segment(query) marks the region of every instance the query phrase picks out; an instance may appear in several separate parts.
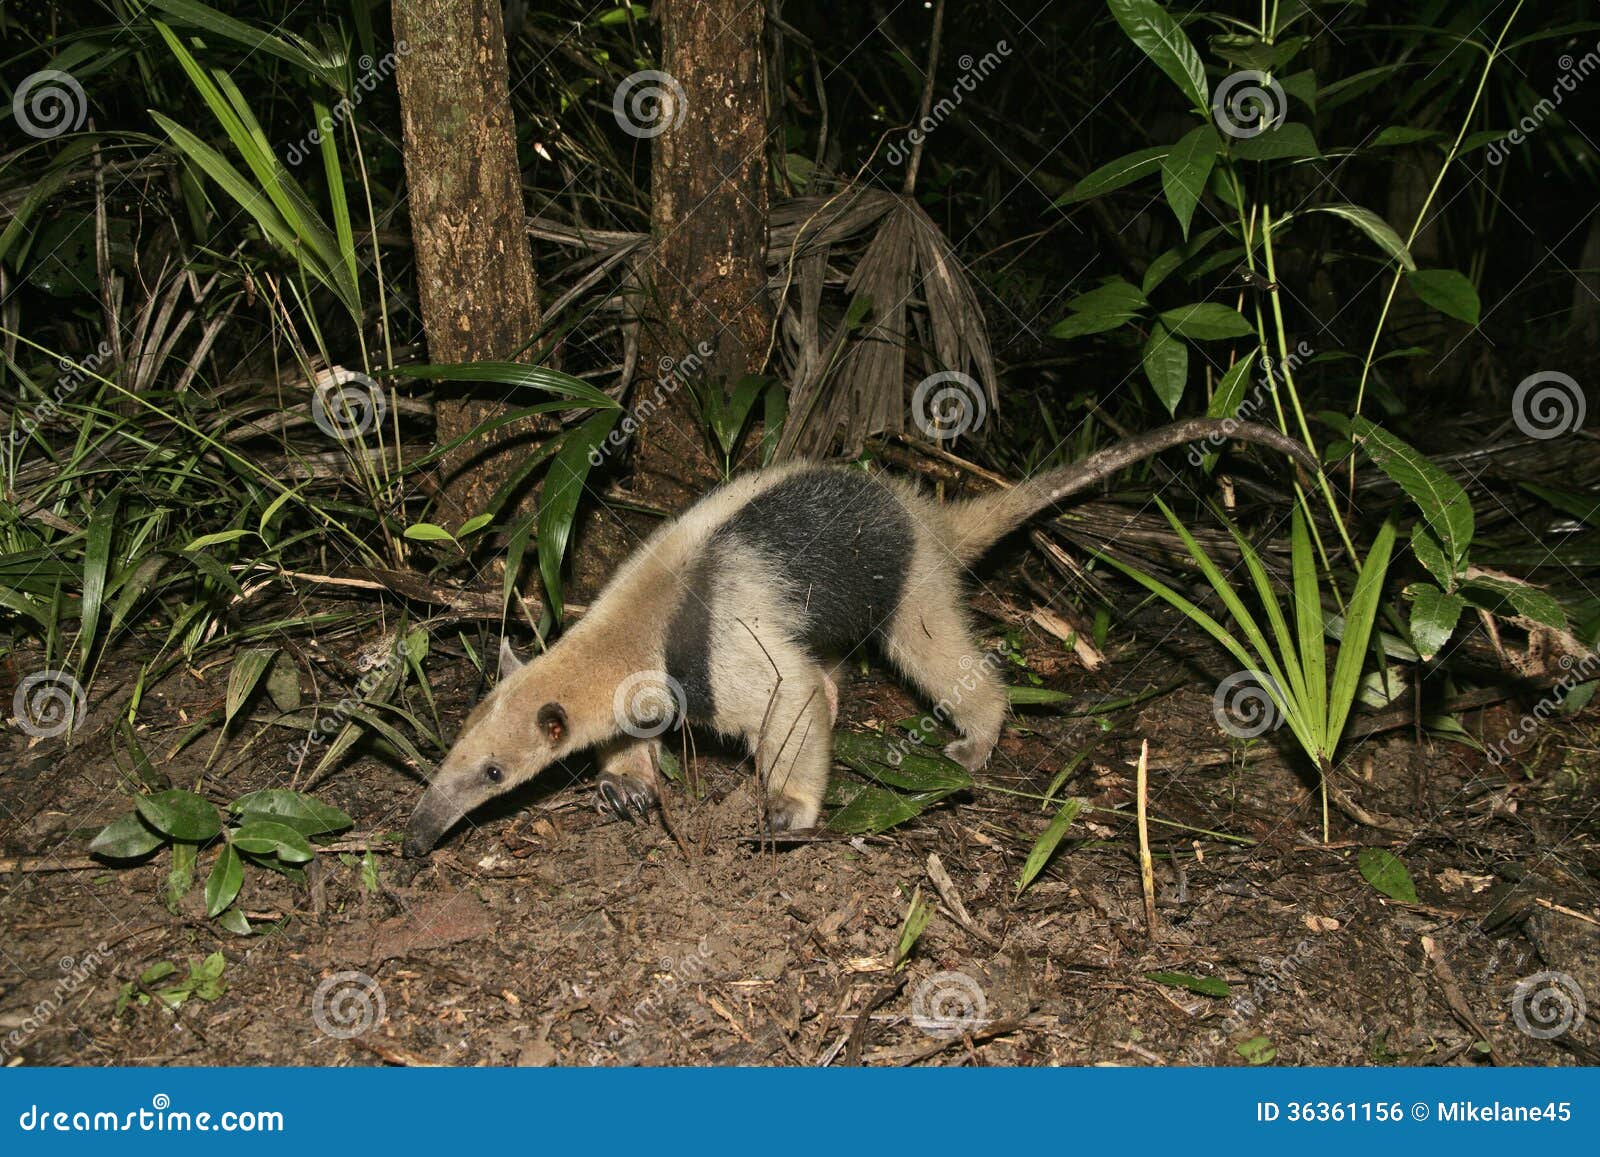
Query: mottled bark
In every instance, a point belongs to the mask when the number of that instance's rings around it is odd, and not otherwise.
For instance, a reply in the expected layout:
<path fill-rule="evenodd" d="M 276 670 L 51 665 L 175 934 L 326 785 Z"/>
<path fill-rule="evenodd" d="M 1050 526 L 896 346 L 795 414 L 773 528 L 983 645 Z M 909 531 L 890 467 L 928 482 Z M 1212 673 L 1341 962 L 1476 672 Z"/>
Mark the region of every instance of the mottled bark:
<path fill-rule="evenodd" d="M 654 396 L 666 359 L 679 366 L 699 348 L 710 348 L 696 376 L 718 388 L 764 368 L 773 314 L 766 289 L 765 257 L 768 203 L 767 119 L 762 48 L 764 5 L 746 0 L 662 0 L 653 7 L 662 35 L 662 68 L 682 91 L 681 120 L 653 139 L 651 182 L 653 251 L 652 290 L 636 400 Z M 644 420 L 637 439 L 636 485 L 653 501 L 676 509 L 699 495 L 719 474 L 688 389 L 676 389 Z"/>
<path fill-rule="evenodd" d="M 527 342 L 540 324 L 509 96 L 505 41 L 500 0 L 395 0 L 393 18 L 399 62 L 396 70 L 420 307 L 431 361 L 508 360 Z M 482 509 L 488 497 L 504 480 L 532 426 L 517 425 L 467 444 L 446 457 L 439 521 L 452 528 Z M 442 444 L 508 408 L 508 389 L 481 384 L 453 397 L 447 387 L 437 407 L 437 437 Z"/>

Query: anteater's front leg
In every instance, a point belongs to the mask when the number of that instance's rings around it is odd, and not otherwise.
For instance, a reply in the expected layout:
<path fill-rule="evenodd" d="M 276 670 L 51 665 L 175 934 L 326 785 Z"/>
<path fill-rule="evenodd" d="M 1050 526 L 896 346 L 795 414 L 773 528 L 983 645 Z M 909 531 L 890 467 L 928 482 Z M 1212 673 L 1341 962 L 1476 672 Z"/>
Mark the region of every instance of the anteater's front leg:
<path fill-rule="evenodd" d="M 631 822 L 645 818 L 658 801 L 659 740 L 655 739 L 641 739 L 625 736 L 606 743 L 599 751 L 600 774 L 597 781 L 597 806 L 600 811 Z"/>
<path fill-rule="evenodd" d="M 827 675 L 817 663 L 807 662 L 790 668 L 773 694 L 761 725 L 745 736 L 755 754 L 765 798 L 768 823 L 775 832 L 812 828 L 819 818 L 832 758 L 832 715 Z"/>

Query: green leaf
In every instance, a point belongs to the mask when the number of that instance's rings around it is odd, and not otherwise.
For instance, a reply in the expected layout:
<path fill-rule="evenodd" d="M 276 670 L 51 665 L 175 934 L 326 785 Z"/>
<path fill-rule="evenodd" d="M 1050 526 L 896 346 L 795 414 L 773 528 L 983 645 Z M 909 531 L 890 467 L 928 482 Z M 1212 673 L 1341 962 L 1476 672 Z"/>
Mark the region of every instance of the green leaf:
<path fill-rule="evenodd" d="M 1472 604 L 1505 617 L 1505 609 L 1508 605 L 1514 613 L 1554 629 L 1566 629 L 1567 618 L 1559 603 L 1548 593 L 1527 583 L 1512 578 L 1483 575 L 1477 575 L 1463 583 L 1462 592 Z"/>
<path fill-rule="evenodd" d="M 1251 323 L 1235 309 L 1218 303 L 1201 302 L 1165 311 L 1159 316 L 1162 324 L 1172 332 L 1190 340 L 1221 340 L 1252 335 L 1256 332 Z"/>
<path fill-rule="evenodd" d="M 456 533 L 456 538 L 464 538 L 489 525 L 493 520 L 494 516 L 493 512 L 485 512 L 467 519 L 458 529 Z"/>
<path fill-rule="evenodd" d="M 1067 308 L 1074 312 L 1097 314 L 1134 314 L 1146 307 L 1148 303 L 1145 294 L 1123 278 L 1111 278 L 1096 288 L 1073 298 L 1067 302 Z"/>
<path fill-rule="evenodd" d="M 1268 1064 L 1277 1057 L 1277 1051 L 1268 1037 L 1259 1035 L 1237 1045 L 1235 1051 L 1250 1064 L 1255 1066 Z"/>
<path fill-rule="evenodd" d="M 932 908 L 923 897 L 919 885 L 915 890 L 899 932 L 894 960 L 894 969 L 899 969 L 909 958 L 913 949 L 926 927 L 932 915 Z"/>
<path fill-rule="evenodd" d="M 861 785 L 848 802 L 828 819 L 827 827 L 848 834 L 876 834 L 913 819 L 941 796 L 934 799 L 905 794 L 869 785 Z"/>
<path fill-rule="evenodd" d="M 1412 526 L 1411 543 L 1414 555 L 1442 587 L 1454 588 L 1458 578 L 1455 566 L 1447 556 L 1444 547 L 1424 522 L 1417 522 Z"/>
<path fill-rule="evenodd" d="M 1258 350 L 1252 348 L 1246 351 L 1226 372 L 1218 384 L 1207 410 L 1207 416 L 1213 418 L 1231 418 L 1237 415 L 1245 399 L 1250 371 L 1254 365 Z M 1214 468 L 1219 455 L 1215 448 L 1204 452 L 1201 461 L 1201 469 L 1209 475 Z"/>
<path fill-rule="evenodd" d="M 1188 364 L 1188 349 L 1184 342 L 1172 335 L 1164 326 L 1157 324 L 1153 329 L 1142 355 L 1142 362 L 1148 379 L 1156 395 L 1170 414 L 1174 413 L 1185 389 Z"/>
<path fill-rule="evenodd" d="M 289 825 L 275 821 L 254 819 L 242 824 L 232 834 L 232 844 L 241 850 L 255 854 L 275 855 L 287 862 L 296 863 L 310 862 L 315 855 L 304 834 Z"/>
<path fill-rule="evenodd" d="M 1006 688 L 1008 702 L 1012 707 L 1025 706 L 1052 706 L 1070 702 L 1074 697 L 1070 693 L 1040 686 L 1014 685 Z"/>
<path fill-rule="evenodd" d="M 1467 602 L 1460 594 L 1447 594 L 1432 583 L 1415 583 L 1407 587 L 1404 593 L 1413 603 L 1410 620 L 1410 631 L 1413 643 L 1424 660 L 1432 659 L 1447 643 Z"/>
<path fill-rule="evenodd" d="M 1422 142 L 1446 139 L 1446 134 L 1440 131 L 1424 129 L 1408 126 L 1389 126 L 1380 131 L 1368 146 L 1374 148 L 1403 146 Z"/>
<path fill-rule="evenodd" d="M 1479 297 L 1471 281 L 1459 272 L 1449 269 L 1419 270 L 1406 273 L 1406 281 L 1422 301 L 1446 315 L 1474 326 L 1479 323 L 1480 307 Z"/>
<path fill-rule="evenodd" d="M 226 910 L 217 918 L 218 924 L 228 931 L 240 936 L 247 936 L 251 934 L 252 928 L 247 918 L 241 910 L 235 907 Z"/>
<path fill-rule="evenodd" d="M 1227 997 L 1230 993 L 1230 986 L 1222 978 L 1210 977 L 1200 977 L 1185 973 L 1165 971 L 1154 971 L 1144 973 L 1146 979 L 1168 986 L 1183 988 L 1199 994 L 1214 997 Z"/>
<path fill-rule="evenodd" d="M 231 721 L 255 689 L 279 652 L 279 647 L 273 646 L 247 648 L 237 653 L 230 669 L 225 701 L 224 723 Z"/>
<path fill-rule="evenodd" d="M 1523 481 L 1521 487 L 1559 510 L 1593 527 L 1600 528 L 1600 494 L 1563 490 Z"/>
<path fill-rule="evenodd" d="M 1159 170 L 1170 149 L 1164 146 L 1139 150 L 1125 155 L 1092 171 L 1055 202 L 1057 207 L 1093 198 L 1122 187 Z"/>
<path fill-rule="evenodd" d="M 1355 590 L 1348 604 L 1330 691 L 1326 747 L 1319 755 L 1330 760 L 1341 736 L 1358 687 L 1367 647 L 1375 622 L 1396 535 L 1395 521 L 1390 517 L 1381 527 L 1362 566 Z"/>
<path fill-rule="evenodd" d="M 1322 157 L 1310 128 L 1302 122 L 1285 122 L 1251 137 L 1234 140 L 1229 147 L 1230 154 L 1235 160 L 1262 161 L 1285 159 L 1309 159 Z"/>
<path fill-rule="evenodd" d="M 914 792 L 947 794 L 970 788 L 973 782 L 965 768 L 937 751 L 927 749 L 920 744 L 891 739 L 880 734 L 839 730 L 834 734 L 834 756 L 848 767 L 873 781 Z"/>
<path fill-rule="evenodd" d="M 230 811 L 241 816 L 247 822 L 264 819 L 284 824 L 307 836 L 330 834 L 351 827 L 354 821 L 342 811 L 302 793 L 283 789 L 264 789 L 238 797 L 229 807 Z"/>
<path fill-rule="evenodd" d="M 1082 809 L 1083 801 L 1075 797 L 1065 801 L 1055 817 L 1033 845 L 1020 874 L 1017 889 L 1019 896 L 1046 866 L 1070 827 Z"/>
<path fill-rule="evenodd" d="M 139 812 L 152 827 L 176 840 L 194 843 L 212 839 L 222 831 L 222 823 L 216 809 L 209 801 L 191 792 L 179 789 L 172 789 L 158 793 L 134 796 L 134 802 Z"/>
<path fill-rule="evenodd" d="M 1435 535 L 1452 569 L 1452 577 L 1465 569 L 1468 551 L 1474 535 L 1474 514 L 1466 493 L 1462 487 L 1424 455 L 1364 417 L 1357 417 L 1351 421 L 1351 431 L 1377 466 L 1417 504 L 1430 531 Z M 1448 589 L 1454 581 L 1447 581 L 1442 584 Z"/>
<path fill-rule="evenodd" d="M 1108 0 L 1108 7 L 1127 36 L 1180 88 L 1195 110 L 1205 113 L 1210 109 L 1209 88 L 1204 69 L 1197 52 L 1177 22 L 1155 0 Z"/>
<path fill-rule="evenodd" d="M 1368 209 L 1351 204 L 1336 204 L 1312 207 L 1309 211 L 1330 213 L 1355 225 L 1406 270 L 1415 270 L 1417 266 L 1407 247 L 1393 228 L 1376 213 Z"/>
<path fill-rule="evenodd" d="M 1358 864 L 1361 875 L 1379 892 L 1391 898 L 1405 903 L 1414 904 L 1419 901 L 1413 880 L 1403 861 L 1386 849 L 1369 847 L 1361 850 L 1358 856 Z"/>
<path fill-rule="evenodd" d="M 561 573 L 564 557 L 586 481 L 592 466 L 591 453 L 601 445 L 617 423 L 621 411 L 607 410 L 599 412 L 563 437 L 561 448 L 552 461 L 543 486 L 538 514 L 537 543 L 540 569 L 554 616 L 559 619 L 563 614 L 562 580 Z"/>
<path fill-rule="evenodd" d="M 121 492 L 115 489 L 97 505 L 88 523 L 83 561 L 83 577 L 79 613 L 80 629 L 78 643 L 80 662 L 87 665 L 93 646 L 100 618 L 100 612 L 111 562 L 112 544 L 117 524 L 116 512 L 121 500 Z"/>
<path fill-rule="evenodd" d="M 1279 82 L 1286 94 L 1299 100 L 1315 113 L 1317 104 L 1317 84 L 1315 71 L 1308 69 L 1280 78 Z"/>
<path fill-rule="evenodd" d="M 1168 203 L 1178 220 L 1183 236 L 1187 239 L 1192 218 L 1215 163 L 1219 144 L 1215 128 L 1208 122 L 1192 130 L 1177 143 L 1162 164 L 1162 185 Z"/>
<path fill-rule="evenodd" d="M 141 817 L 137 811 L 131 811 L 105 827 L 89 844 L 89 851 L 93 854 L 115 859 L 135 859 L 146 855 L 167 843 L 167 837 L 150 827 Z"/>
<path fill-rule="evenodd" d="M 243 864 L 237 852 L 231 844 L 224 843 L 208 877 L 205 892 L 208 916 L 215 918 L 234 901 L 243 883 Z"/>
<path fill-rule="evenodd" d="M 396 367 L 393 372 L 406 377 L 437 381 L 482 382 L 531 388 L 579 403 L 583 406 L 620 411 L 620 403 L 595 387 L 571 375 L 544 367 L 512 362 L 483 362 L 410 365 Z"/>
<path fill-rule="evenodd" d="M 1119 328 L 1137 316 L 1133 313 L 1095 313 L 1083 312 L 1071 314 L 1053 326 L 1048 332 L 1049 336 L 1058 339 L 1072 339 L 1104 332 Z"/>
<path fill-rule="evenodd" d="M 437 542 L 442 541 L 456 544 L 457 539 L 444 528 L 435 524 L 424 522 L 419 522 L 406 527 L 402 536 L 408 540 L 428 542 Z"/>
<path fill-rule="evenodd" d="M 1183 247 L 1175 247 L 1165 251 L 1152 260 L 1145 270 L 1141 283 L 1141 291 L 1147 296 L 1151 293 L 1189 258 Z"/>

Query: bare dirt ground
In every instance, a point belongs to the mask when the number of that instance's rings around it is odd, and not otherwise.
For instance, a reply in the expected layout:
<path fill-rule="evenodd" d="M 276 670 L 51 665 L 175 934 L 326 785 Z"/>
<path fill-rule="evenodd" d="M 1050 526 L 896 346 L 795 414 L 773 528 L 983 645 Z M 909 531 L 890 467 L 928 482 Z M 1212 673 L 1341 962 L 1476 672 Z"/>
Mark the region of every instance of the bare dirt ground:
<path fill-rule="evenodd" d="M 316 791 L 356 820 L 336 847 L 377 849 L 375 881 L 355 853 L 319 855 L 304 886 L 252 869 L 240 901 L 261 934 L 240 939 L 205 918 L 198 885 L 172 914 L 164 904 L 169 852 L 129 869 L 87 863 L 87 839 L 128 807 L 130 762 L 109 730 L 75 746 L 13 738 L 4 755 L 0 855 L 10 857 L 0 890 L 0 1044 L 6 1063 L 53 1064 L 1204 1064 L 1563 1064 L 1600 1062 L 1599 1007 L 1555 1036 L 1564 996 L 1600 1000 L 1600 833 L 1595 710 L 1543 728 L 1534 743 L 1497 768 L 1476 749 L 1399 729 L 1355 745 L 1339 783 L 1353 803 L 1395 830 L 1358 824 L 1336 811 L 1324 845 L 1318 798 L 1283 732 L 1246 744 L 1222 733 L 1210 714 L 1216 672 L 1229 669 L 1162 610 L 1114 628 L 1106 667 L 1087 675 L 1051 636 L 1025 628 L 1022 659 L 1045 682 L 1090 703 L 1153 687 L 1173 689 L 1112 713 L 1019 712 L 979 789 L 882 836 L 763 846 L 748 772 L 734 755 L 699 754 L 702 795 L 668 789 L 673 829 L 608 821 L 594 812 L 588 766 L 553 769 L 529 791 L 459 828 L 415 874 L 393 851 L 421 784 L 388 762 L 354 757 Z M 206 773 L 210 736 L 162 766 L 172 781 L 224 802 L 249 789 L 285 785 L 289 732 L 268 728 L 241 759 L 226 754 Z M 192 720 L 221 705 L 227 664 L 179 674 L 145 694 L 143 746 L 164 753 Z M 169 1010 L 116 998 L 154 963 L 190 965 L 222 952 L 222 993 Z M 1038 881 L 1018 896 L 1021 864 L 1056 810 L 1035 798 L 1082 753 L 1059 793 L 1091 804 Z M 841 726 L 890 725 L 916 704 L 876 668 L 842 686 Z M 1157 927 L 1146 927 L 1132 821 L 1135 757 L 1149 739 Z M 477 692 L 476 674 L 443 647 L 428 662 L 446 729 L 456 726 Z M 1356 855 L 1367 845 L 1395 851 L 1416 881 L 1418 904 L 1389 900 L 1359 874 Z M 906 967 L 891 969 L 901 922 L 917 888 L 937 906 Z M 1521 709 L 1505 703 L 1463 720 L 1491 742 Z M 1023 621 L 1016 608 L 980 597 L 983 627 L 994 635 Z M 1225 997 L 1150 980 L 1154 971 L 1225 981 Z M 929 865 L 935 854 L 950 879 L 942 897 Z"/>

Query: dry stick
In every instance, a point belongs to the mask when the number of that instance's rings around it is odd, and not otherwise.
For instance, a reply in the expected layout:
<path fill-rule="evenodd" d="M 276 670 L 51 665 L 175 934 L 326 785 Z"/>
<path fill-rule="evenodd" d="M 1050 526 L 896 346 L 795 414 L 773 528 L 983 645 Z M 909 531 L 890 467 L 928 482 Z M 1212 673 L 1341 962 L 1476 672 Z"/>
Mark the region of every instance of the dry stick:
<path fill-rule="evenodd" d="M 1141 740 L 1141 750 L 1136 773 L 1137 821 L 1140 872 L 1148 935 L 1153 939 L 1157 931 L 1152 862 L 1147 821 L 1148 769 L 1148 740 Z"/>
<path fill-rule="evenodd" d="M 932 105 L 935 78 L 941 45 L 945 0 L 938 0 L 935 8 L 925 80 L 915 130 L 928 118 Z M 914 139 L 902 192 L 909 198 L 914 192 L 924 146 L 927 136 L 926 132 L 918 132 Z"/>

